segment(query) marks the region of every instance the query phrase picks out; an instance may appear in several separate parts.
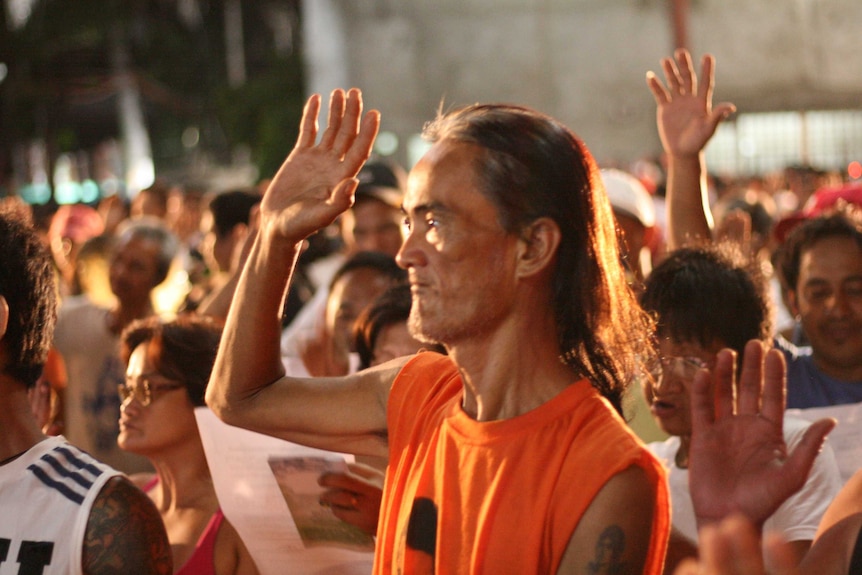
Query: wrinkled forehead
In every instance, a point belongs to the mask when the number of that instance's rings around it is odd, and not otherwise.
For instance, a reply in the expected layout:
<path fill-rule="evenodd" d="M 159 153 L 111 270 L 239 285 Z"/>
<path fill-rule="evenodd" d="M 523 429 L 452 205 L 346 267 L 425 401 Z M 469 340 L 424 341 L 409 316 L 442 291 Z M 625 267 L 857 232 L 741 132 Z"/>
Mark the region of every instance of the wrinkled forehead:
<path fill-rule="evenodd" d="M 409 173 L 406 191 L 403 202 L 403 210 L 409 212 L 419 206 L 441 202 L 445 199 L 472 192 L 481 193 L 480 165 L 485 151 L 478 145 L 450 139 L 444 139 L 436 143 L 426 152 Z"/>

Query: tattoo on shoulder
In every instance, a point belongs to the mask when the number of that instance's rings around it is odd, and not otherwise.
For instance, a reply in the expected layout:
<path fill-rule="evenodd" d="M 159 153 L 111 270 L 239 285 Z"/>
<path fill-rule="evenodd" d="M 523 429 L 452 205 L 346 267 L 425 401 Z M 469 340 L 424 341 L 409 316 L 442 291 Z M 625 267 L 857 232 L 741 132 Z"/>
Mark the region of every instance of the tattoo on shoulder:
<path fill-rule="evenodd" d="M 171 551 L 160 515 L 148 497 L 124 477 L 114 477 L 106 483 L 94 502 L 87 525 L 83 553 L 83 567 L 86 574 L 162 574 L 169 575 L 173 572 Z"/>
<path fill-rule="evenodd" d="M 587 566 L 587 573 L 590 575 L 611 575 L 625 572 L 625 565 L 622 560 L 625 549 L 625 534 L 619 526 L 613 525 L 606 528 L 599 536 L 595 549 L 595 558 Z"/>

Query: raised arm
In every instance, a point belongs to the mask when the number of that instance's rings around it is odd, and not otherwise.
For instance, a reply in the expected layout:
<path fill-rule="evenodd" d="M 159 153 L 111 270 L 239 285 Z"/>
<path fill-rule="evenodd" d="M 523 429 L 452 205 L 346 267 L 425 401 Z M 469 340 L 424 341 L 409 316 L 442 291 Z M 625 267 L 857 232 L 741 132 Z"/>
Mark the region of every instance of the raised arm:
<path fill-rule="evenodd" d="M 707 196 L 706 174 L 703 150 L 720 122 L 736 110 L 732 104 L 724 103 L 712 107 L 714 76 L 714 57 L 705 54 L 701 63 L 701 82 L 698 83 L 689 52 L 681 49 L 674 53 L 675 58 L 664 58 L 661 62 L 666 85 L 652 72 L 647 72 L 647 83 L 656 101 L 658 131 L 668 162 L 667 190 L 666 195 L 668 207 L 668 250 L 673 250 L 693 240 L 711 239 L 712 219 Z"/>
<path fill-rule="evenodd" d="M 785 402 L 785 366 L 782 352 L 773 349 L 766 352 L 761 341 L 750 341 L 746 346 L 739 384 L 735 385 L 735 354 L 730 350 L 721 350 L 712 374 L 703 369 L 697 376 L 692 387 L 692 435 L 689 456 L 690 490 L 699 527 L 719 521 L 735 513 L 740 513 L 758 527 L 791 495 L 802 487 L 826 436 L 836 424 L 832 419 L 819 420 L 810 426 L 792 453 L 787 453 L 782 431 Z"/>
<path fill-rule="evenodd" d="M 331 95 L 328 126 L 317 143 L 320 96 L 311 96 L 304 110 L 298 142 L 270 184 L 261 202 L 259 231 L 241 275 L 228 317 L 205 399 L 215 413 L 227 423 L 318 447 L 385 456 L 385 444 L 378 439 L 385 434 L 385 402 L 396 368 L 380 369 L 343 379 L 303 380 L 285 378 L 279 350 L 281 303 L 304 238 L 329 224 L 351 205 L 357 182 L 354 178 L 370 152 L 379 124 L 379 115 L 374 110 L 363 115 L 361 95 L 355 88 L 346 94 L 338 89 Z"/>

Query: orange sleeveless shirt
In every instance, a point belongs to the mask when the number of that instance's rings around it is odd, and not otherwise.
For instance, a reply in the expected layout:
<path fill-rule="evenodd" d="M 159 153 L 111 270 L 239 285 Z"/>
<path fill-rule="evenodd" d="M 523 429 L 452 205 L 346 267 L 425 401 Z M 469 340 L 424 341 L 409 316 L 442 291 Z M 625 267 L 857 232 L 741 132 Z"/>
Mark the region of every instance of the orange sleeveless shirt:
<path fill-rule="evenodd" d="M 421 353 L 405 365 L 393 384 L 388 405 L 390 458 L 381 510 L 374 573 L 383 574 L 517 573 L 521 575 L 555 573 L 577 524 L 597 493 L 612 476 L 635 464 L 644 469 L 654 488 L 656 502 L 650 546 L 645 573 L 661 574 L 670 526 L 670 504 L 664 470 L 613 409 L 586 380 L 577 381 L 552 400 L 527 413 L 508 420 L 476 422 L 461 410 L 462 380 L 451 358 L 432 353 Z"/>

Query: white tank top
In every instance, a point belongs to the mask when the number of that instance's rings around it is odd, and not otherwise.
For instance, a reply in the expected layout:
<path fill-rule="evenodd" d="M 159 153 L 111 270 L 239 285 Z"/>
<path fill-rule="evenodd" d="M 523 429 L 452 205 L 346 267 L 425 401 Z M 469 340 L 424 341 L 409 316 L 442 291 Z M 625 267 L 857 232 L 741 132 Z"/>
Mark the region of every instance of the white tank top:
<path fill-rule="evenodd" d="M 62 437 L 50 437 L 34 446 L 19 458 L 0 467 L 0 575 L 17 575 L 21 573 L 40 573 L 44 575 L 78 575 L 82 573 L 82 551 L 85 532 L 92 504 L 106 481 L 120 473 L 71 445 Z"/>

